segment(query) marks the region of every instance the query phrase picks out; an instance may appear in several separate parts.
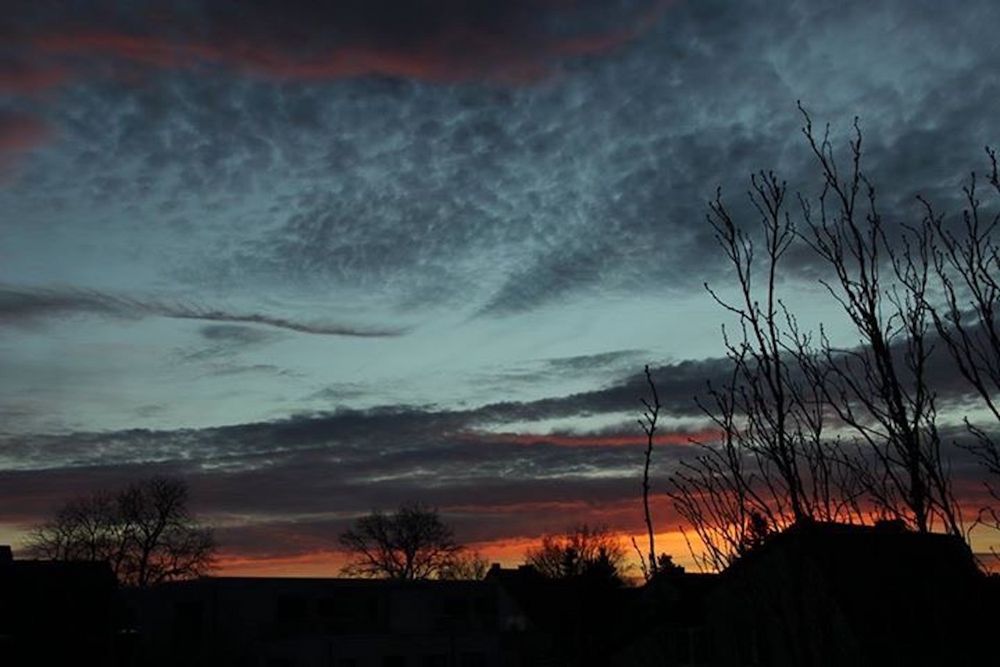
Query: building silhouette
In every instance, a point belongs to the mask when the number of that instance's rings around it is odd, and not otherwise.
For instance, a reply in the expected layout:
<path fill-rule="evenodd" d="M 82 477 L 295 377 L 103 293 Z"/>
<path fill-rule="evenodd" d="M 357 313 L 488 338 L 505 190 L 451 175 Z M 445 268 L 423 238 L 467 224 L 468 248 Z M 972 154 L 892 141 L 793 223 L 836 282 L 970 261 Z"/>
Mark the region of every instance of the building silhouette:
<path fill-rule="evenodd" d="M 724 572 L 706 600 L 706 628 L 711 637 L 714 666 L 763 665 L 775 666 L 883 667 L 887 665 L 975 665 L 988 652 L 981 639 L 996 630 L 999 599 L 993 581 L 981 573 L 967 544 L 958 536 L 910 532 L 894 521 L 871 526 L 803 522 L 769 538 L 765 543 L 739 559 Z"/>
<path fill-rule="evenodd" d="M 120 620 L 116 600 L 117 584 L 110 566 L 103 562 L 15 560 L 9 546 L 0 546 L 0 664 L 13 667 L 43 665 L 114 665 Z"/>
<path fill-rule="evenodd" d="M 154 667 L 158 665 L 286 667 L 566 667 L 608 665 L 638 667 L 752 667 L 980 665 L 996 661 L 988 655 L 1000 608 L 1000 580 L 981 573 L 967 545 L 958 536 L 913 533 L 895 524 L 868 526 L 805 522 L 770 537 L 718 575 L 668 571 L 635 588 L 597 577 L 545 578 L 528 565 L 508 570 L 495 564 L 483 581 L 408 581 L 330 578 L 266 578 L 210 577 L 140 589 L 119 588 L 105 563 L 13 560 L 9 547 L 0 547 L 0 665 L 80 664 Z"/>

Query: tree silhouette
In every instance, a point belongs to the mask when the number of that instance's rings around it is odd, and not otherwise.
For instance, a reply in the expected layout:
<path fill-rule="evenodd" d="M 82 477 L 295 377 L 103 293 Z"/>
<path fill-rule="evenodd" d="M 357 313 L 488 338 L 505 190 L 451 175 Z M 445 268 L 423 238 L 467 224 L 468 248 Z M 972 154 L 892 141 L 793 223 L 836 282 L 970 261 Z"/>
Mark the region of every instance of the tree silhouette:
<path fill-rule="evenodd" d="M 957 368 L 996 425 L 1000 425 L 1000 256 L 1000 243 L 996 238 L 1000 225 L 1000 208 L 991 214 L 984 210 L 974 171 L 963 191 L 965 202 L 960 225 L 949 225 L 945 215 L 937 211 L 931 202 L 921 197 L 926 212 L 920 230 L 923 235 L 922 241 L 929 249 L 934 273 L 944 301 L 931 311 L 936 331 L 954 360 Z M 967 447 L 987 472 L 986 489 L 993 501 L 1000 504 L 1000 442 L 987 428 L 966 418 L 965 424 L 973 443 Z M 1000 180 L 996 151 L 987 146 L 986 151 L 989 162 L 987 177 L 987 194 L 1000 195 Z M 982 508 L 979 519 L 985 519 L 1000 531 L 1000 514 L 995 506 Z"/>
<path fill-rule="evenodd" d="M 481 580 L 485 578 L 489 570 L 490 564 L 479 552 L 467 552 L 463 551 L 456 555 L 450 563 L 441 568 L 437 574 L 438 578 L 446 580 Z"/>
<path fill-rule="evenodd" d="M 876 518 L 892 518 L 921 533 L 939 528 L 962 536 L 962 519 L 952 489 L 930 366 L 936 336 L 944 340 L 960 371 L 999 422 L 995 395 L 1000 385 L 1000 337 L 997 333 L 1000 257 L 994 237 L 1000 216 L 984 216 L 973 184 L 966 188 L 965 228 L 956 233 L 926 201 L 923 224 L 887 226 L 875 190 L 862 168 L 862 134 L 856 120 L 845 164 L 839 163 L 827 131 L 817 134 L 809 114 L 800 106 L 804 121 L 802 131 L 822 182 L 818 197 L 797 196 L 797 206 L 789 206 L 786 184 L 770 171 L 752 175 L 748 195 L 759 220 L 756 231 L 737 220 L 719 193 L 709 205 L 708 221 L 736 277 L 737 297 L 731 301 L 706 285 L 713 299 L 739 322 L 735 333 L 723 329 L 731 372 L 724 383 L 711 386 L 699 405 L 722 433 L 721 441 L 700 443 L 699 456 L 684 462 L 670 480 L 669 497 L 705 547 L 701 563 L 718 570 L 773 532 L 796 523 L 816 520 L 866 522 Z M 854 347 L 835 347 L 821 326 L 818 336 L 803 331 L 779 295 L 779 266 L 791 248 L 801 257 L 811 254 L 825 279 L 820 280 L 858 337 Z M 1000 471 L 1000 449 L 985 429 L 967 423 L 975 441 L 972 450 L 989 471 Z M 1000 193 L 995 154 L 990 150 L 992 190 Z M 997 484 L 987 487 L 996 496 Z"/>
<path fill-rule="evenodd" d="M 930 386 L 928 362 L 934 345 L 928 337 L 933 326 L 932 306 L 929 300 L 930 250 L 923 236 L 904 232 L 900 240 L 891 239 L 872 184 L 862 170 L 862 135 L 856 120 L 850 147 L 850 168 L 844 172 L 839 168 L 827 133 L 816 136 L 809 115 L 803 110 L 806 126 L 802 129 L 823 177 L 824 187 L 815 206 L 800 198 L 805 230 L 801 237 L 835 274 L 835 279 L 824 284 L 854 326 L 862 345 L 849 350 L 835 348 L 823 337 L 822 361 L 831 372 L 829 380 L 821 385 L 829 405 L 874 459 L 874 474 L 864 476 L 866 490 L 880 512 L 903 521 L 920 532 L 928 532 L 938 519 L 948 531 L 961 536 L 961 522 L 942 455 L 934 388 Z"/>
<path fill-rule="evenodd" d="M 809 334 L 800 330 L 795 315 L 787 310 L 778 293 L 779 275 L 787 253 L 799 237 L 788 209 L 787 186 L 772 171 L 753 174 L 747 194 L 758 219 L 748 227 L 738 221 L 718 191 L 706 217 L 736 278 L 737 296 L 729 300 L 708 284 L 706 288 L 717 304 L 738 321 L 735 333 L 723 327 L 724 343 L 731 370 L 721 384 L 708 386 L 707 396 L 696 401 L 721 434 L 721 441 L 698 443 L 699 455 L 672 475 L 668 495 L 706 548 L 702 564 L 720 570 L 755 541 L 763 520 L 769 530 L 780 530 L 796 522 L 815 520 L 859 521 L 862 513 L 857 501 L 862 489 L 860 477 L 838 441 L 825 436 L 829 416 L 822 387 L 829 379 Z"/>
<path fill-rule="evenodd" d="M 648 364 L 644 368 L 646 382 L 650 392 L 650 401 L 645 398 L 640 399 L 644 409 L 643 413 L 638 422 L 646 437 L 646 445 L 644 459 L 642 490 L 643 511 L 648 541 L 648 551 L 644 555 L 633 536 L 631 542 L 639 558 L 639 562 L 644 578 L 648 580 L 656 574 L 658 567 L 658 562 L 656 554 L 653 523 L 650 507 L 650 469 L 660 410 L 662 409 L 657 389 Z"/>
<path fill-rule="evenodd" d="M 437 511 L 418 504 L 402 505 L 393 515 L 376 511 L 357 519 L 349 529 L 339 535 L 339 544 L 350 555 L 350 560 L 341 570 L 349 576 L 409 580 L 442 577 L 450 578 L 459 570 L 467 569 L 460 559 L 464 548 L 455 541 L 453 530 L 442 521 Z"/>
<path fill-rule="evenodd" d="M 166 581 L 196 577 L 210 570 L 214 562 L 215 545 L 212 531 L 200 525 L 188 510 L 188 487 L 182 480 L 168 477 L 152 477 L 132 484 L 114 493 L 99 492 L 68 501 L 49 522 L 35 528 L 29 540 L 28 550 L 36 556 L 58 560 L 108 561 L 121 584 L 144 587 Z"/>
<path fill-rule="evenodd" d="M 525 555 L 525 562 L 531 565 L 544 576 L 554 579 L 562 579 L 585 576 L 597 579 L 621 582 L 626 569 L 626 550 L 619 539 L 613 535 L 603 526 L 592 527 L 586 524 L 581 524 L 561 535 L 544 535 L 539 546 L 528 549 Z"/>

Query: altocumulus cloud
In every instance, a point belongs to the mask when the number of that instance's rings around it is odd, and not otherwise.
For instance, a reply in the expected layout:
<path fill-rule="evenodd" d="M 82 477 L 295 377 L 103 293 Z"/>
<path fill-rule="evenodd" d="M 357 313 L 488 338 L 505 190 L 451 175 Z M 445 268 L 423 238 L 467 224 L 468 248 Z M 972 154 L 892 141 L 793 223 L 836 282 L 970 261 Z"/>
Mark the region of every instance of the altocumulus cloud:
<path fill-rule="evenodd" d="M 396 307 L 467 304 L 470 314 L 513 316 L 567 300 L 634 291 L 648 279 L 666 289 L 689 290 L 720 271 L 701 205 L 720 183 L 741 194 L 745 174 L 763 165 L 805 174 L 794 103 L 799 97 L 824 118 L 862 117 L 871 140 L 871 173 L 902 211 L 917 193 L 951 196 L 954 178 L 976 165 L 991 129 L 978 111 L 998 99 L 996 50 L 953 50 L 954 39 L 983 44 L 998 10 L 991 2 L 963 2 L 966 12 L 928 2 L 771 3 L 553 2 L 384 2 L 370 3 L 163 4 L 156 24 L 143 20 L 150 7 L 93 2 L 56 17 L 34 2 L 4 18 L 15 50 L 48 65 L 8 77 L 22 87 L 33 77 L 59 87 L 59 104 L 50 108 L 25 100 L 24 113 L 42 113 L 58 138 L 59 163 L 40 158 L 23 167 L 25 185 L 15 207 L 53 209 L 64 196 L 89 214 L 92 233 L 128 238 L 143 234 L 139 245 L 160 248 L 173 260 L 155 268 L 161 278 L 230 289 L 329 288 L 374 292 Z M 108 63 L 142 75 L 103 76 Z M 115 203 L 129 202 L 132 224 L 121 221 Z M 526 72 L 539 72 L 529 85 L 506 81 Z M 56 250 L 64 229 L 49 229 Z"/>

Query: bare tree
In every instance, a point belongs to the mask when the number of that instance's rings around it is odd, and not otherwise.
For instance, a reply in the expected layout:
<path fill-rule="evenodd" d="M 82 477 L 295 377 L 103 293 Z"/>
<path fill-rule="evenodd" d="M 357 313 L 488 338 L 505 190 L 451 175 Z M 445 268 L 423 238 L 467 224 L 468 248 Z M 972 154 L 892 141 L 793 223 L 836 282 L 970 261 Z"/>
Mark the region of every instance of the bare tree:
<path fill-rule="evenodd" d="M 758 216 L 757 235 L 738 224 L 719 193 L 710 204 L 707 218 L 736 278 L 737 296 L 730 301 L 706 283 L 713 300 L 738 321 L 737 336 L 723 328 L 725 347 L 732 371 L 722 386 L 709 386 L 707 397 L 697 402 L 722 434 L 721 442 L 699 443 L 700 455 L 693 461 L 686 461 L 672 477 L 670 497 L 706 549 L 703 565 L 718 570 L 759 540 L 762 532 L 778 531 L 794 523 L 813 520 L 857 520 L 860 516 L 857 477 L 837 440 L 824 436 L 828 413 L 819 385 L 826 381 L 810 336 L 802 331 L 777 294 L 780 262 L 796 240 L 796 230 L 787 209 L 787 186 L 771 172 L 753 174 L 748 197 Z"/>
<path fill-rule="evenodd" d="M 211 530 L 200 525 L 187 509 L 188 487 L 182 480 L 164 477 L 153 477 L 130 485 L 116 493 L 97 493 L 69 501 L 58 511 L 53 519 L 34 530 L 29 541 L 29 551 L 40 557 L 62 560 L 108 561 L 121 584 L 144 587 L 167 581 L 200 576 L 210 570 L 214 561 L 215 544 Z"/>
<path fill-rule="evenodd" d="M 481 580 L 485 578 L 489 570 L 490 564 L 478 551 L 468 552 L 463 551 L 456 555 L 452 561 L 437 573 L 438 578 L 445 580 Z"/>
<path fill-rule="evenodd" d="M 963 521 L 952 491 L 929 368 L 936 328 L 956 358 L 963 373 L 1000 421 L 994 401 L 1000 386 L 996 308 L 1000 303 L 1000 286 L 996 281 L 1000 257 L 991 235 L 999 219 L 982 224 L 974 188 L 967 188 L 966 234 L 961 238 L 949 232 L 928 204 L 924 227 L 905 227 L 891 237 L 878 206 L 875 188 L 862 172 L 862 136 L 856 120 L 847 170 L 839 166 L 827 131 L 818 137 L 807 112 L 800 107 L 804 118 L 803 132 L 822 178 L 822 189 L 815 201 L 799 194 L 797 212 L 802 224 L 793 224 L 785 183 L 768 171 L 753 175 L 748 195 L 761 223 L 756 235 L 739 225 L 719 194 L 709 205 L 708 220 L 736 276 L 737 296 L 731 300 L 706 285 L 714 300 L 739 322 L 736 336 L 723 328 L 731 374 L 721 386 L 711 386 L 699 404 L 722 434 L 720 441 L 699 443 L 699 456 L 684 462 L 671 478 L 669 497 L 705 547 L 700 563 L 717 570 L 776 530 L 804 520 L 867 522 L 873 515 L 898 519 L 922 533 L 939 527 L 961 536 Z M 787 250 L 800 241 L 827 267 L 832 278 L 822 282 L 858 335 L 855 346 L 835 347 L 821 327 L 818 340 L 802 330 L 777 294 L 778 267 Z M 1000 451 L 984 430 L 969 425 L 979 444 L 973 449 L 989 470 L 1000 470 Z M 945 287 L 946 307 L 941 315 L 930 302 L 935 273 Z M 999 190 L 995 158 L 991 151 L 991 185 Z M 972 294 L 971 309 L 960 302 L 959 294 Z"/>
<path fill-rule="evenodd" d="M 376 511 L 357 519 L 351 527 L 339 536 L 340 545 L 349 555 L 351 560 L 341 569 L 350 576 L 407 580 L 426 579 L 452 573 L 464 548 L 455 541 L 453 530 L 442 521 L 437 511 L 418 504 L 402 505 L 395 513 L 389 515 Z"/>
<path fill-rule="evenodd" d="M 1000 207 L 992 215 L 984 211 L 977 185 L 977 178 L 974 171 L 967 185 L 963 187 L 965 202 L 960 225 L 949 225 L 944 215 L 938 212 L 928 200 L 921 198 L 925 211 L 922 228 L 925 242 L 929 247 L 941 300 L 930 309 L 936 331 L 954 360 L 960 373 L 980 400 L 994 426 L 1000 426 L 1000 267 L 1000 244 L 996 239 L 1000 225 Z M 965 424 L 973 440 L 969 449 L 990 476 L 984 484 L 993 501 L 1000 503 L 1000 443 L 981 422 L 965 418 Z M 988 192 L 1000 196 L 1000 178 L 995 150 L 986 147 L 989 166 L 987 178 Z M 984 507 L 979 516 L 1000 530 L 1000 518 L 995 507 Z"/>
<path fill-rule="evenodd" d="M 621 541 L 604 526 L 590 526 L 586 524 L 581 524 L 560 535 L 544 535 L 539 546 L 528 549 L 525 555 L 525 562 L 531 565 L 544 576 L 555 579 L 588 576 L 615 581 L 621 581 L 626 569 L 626 550 Z"/>
<path fill-rule="evenodd" d="M 866 477 L 866 489 L 883 513 L 902 520 L 920 532 L 928 532 L 938 519 L 947 531 L 961 535 L 961 522 L 942 455 L 935 397 L 928 378 L 928 362 L 932 349 L 928 335 L 934 319 L 926 297 L 931 260 L 924 236 L 904 233 L 899 240 L 889 239 L 874 187 L 862 171 L 862 135 L 856 119 L 850 147 L 850 168 L 842 174 L 829 139 L 829 130 L 817 137 L 808 114 L 803 108 L 803 132 L 823 178 L 823 188 L 815 205 L 804 197 L 799 197 L 806 230 L 801 236 L 834 273 L 836 279 L 823 283 L 855 327 L 859 345 L 849 349 L 835 348 L 823 337 L 824 362 L 832 374 L 822 386 L 828 402 L 843 423 L 850 427 L 876 462 L 875 473 Z"/>
<path fill-rule="evenodd" d="M 188 486 L 177 478 L 155 477 L 144 482 L 131 485 L 119 495 L 119 511 L 131 539 L 131 555 L 127 557 L 132 576 L 138 586 L 144 586 L 168 580 L 197 576 L 202 573 L 214 550 L 214 541 L 211 532 L 195 523 L 187 508 Z"/>
<path fill-rule="evenodd" d="M 657 574 L 658 562 L 655 549 L 654 530 L 649 501 L 650 487 L 649 477 L 653 448 L 661 405 L 657 389 L 648 365 L 645 365 L 644 371 L 650 394 L 650 400 L 640 399 L 644 407 L 644 412 L 638 422 L 646 436 L 642 488 L 642 497 L 645 523 L 648 537 L 648 551 L 644 556 L 633 536 L 632 544 L 639 558 L 639 562 L 644 578 L 648 580 Z"/>

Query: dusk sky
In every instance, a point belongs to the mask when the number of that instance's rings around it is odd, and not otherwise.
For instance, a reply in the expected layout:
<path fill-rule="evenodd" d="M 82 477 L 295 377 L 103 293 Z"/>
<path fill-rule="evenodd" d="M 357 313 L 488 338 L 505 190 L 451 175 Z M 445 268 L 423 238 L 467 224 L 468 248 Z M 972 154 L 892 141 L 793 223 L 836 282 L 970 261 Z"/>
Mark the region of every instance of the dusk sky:
<path fill-rule="evenodd" d="M 1000 145 L 1000 4 L 989 0 L 796 0 L 346 0 L 338 2 L 58 2 L 7 0 L 0 24 L 0 543 L 22 544 L 25 532 L 69 497 L 160 472 L 188 479 L 197 513 L 217 530 L 223 573 L 336 573 L 336 535 L 357 515 L 415 500 L 439 507 L 462 541 L 511 564 L 542 534 L 585 520 L 639 535 L 643 439 L 637 423 L 643 364 L 654 365 L 668 414 L 657 453 L 654 491 L 695 439 L 712 436 L 692 397 L 725 371 L 720 326 L 726 319 L 703 285 L 729 290 L 733 282 L 704 215 L 717 186 L 749 224 L 746 179 L 756 169 L 773 168 L 811 195 L 821 186 L 801 133 L 797 99 L 841 141 L 858 115 L 866 138 L 866 164 L 893 224 L 919 216 L 916 193 L 957 211 L 962 180 L 985 167 L 984 144 Z M 787 301 L 808 327 L 824 322 L 840 345 L 854 342 L 808 255 L 790 260 L 781 286 Z M 664 548 L 687 559 L 671 506 L 659 497 L 653 509 Z"/>

